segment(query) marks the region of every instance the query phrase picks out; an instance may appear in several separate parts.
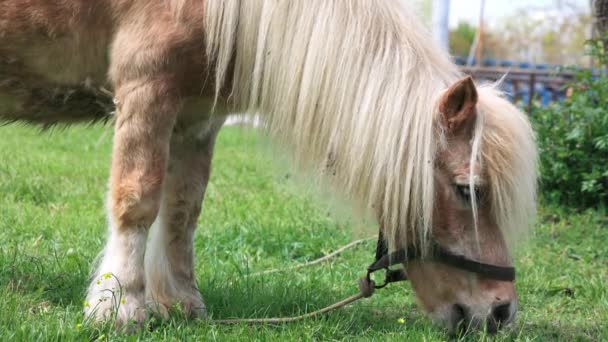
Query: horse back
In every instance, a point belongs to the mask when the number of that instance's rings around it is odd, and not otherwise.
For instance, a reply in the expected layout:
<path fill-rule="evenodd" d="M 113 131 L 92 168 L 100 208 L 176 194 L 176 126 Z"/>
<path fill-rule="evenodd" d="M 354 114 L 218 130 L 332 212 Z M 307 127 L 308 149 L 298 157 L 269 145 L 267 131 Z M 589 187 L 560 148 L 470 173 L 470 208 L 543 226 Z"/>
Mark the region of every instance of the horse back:
<path fill-rule="evenodd" d="M 122 82 L 170 75 L 172 86 L 187 96 L 205 94 L 213 86 L 205 84 L 205 71 L 202 2 L 185 2 L 190 8 L 182 8 L 182 14 L 178 19 L 167 2 L 108 0 L 93 1 L 83 0 L 5 0 L 0 2 L 0 120 L 16 121 L 21 120 L 45 124 L 64 123 L 105 119 L 113 109 L 113 91 Z"/>

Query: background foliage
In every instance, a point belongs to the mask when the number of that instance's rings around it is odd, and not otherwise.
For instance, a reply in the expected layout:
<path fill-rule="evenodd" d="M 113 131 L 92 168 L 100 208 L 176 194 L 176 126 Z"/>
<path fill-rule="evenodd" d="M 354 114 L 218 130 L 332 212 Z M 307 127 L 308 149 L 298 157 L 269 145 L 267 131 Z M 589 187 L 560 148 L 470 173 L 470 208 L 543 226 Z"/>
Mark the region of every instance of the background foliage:
<path fill-rule="evenodd" d="M 537 108 L 532 114 L 532 119 L 537 135 L 540 156 L 541 190 L 545 198 L 578 207 L 600 206 L 605 207 L 608 202 L 608 76 L 604 74 L 594 76 L 590 70 L 578 70 L 574 80 L 570 85 L 570 95 L 562 102 L 556 102 L 546 108 Z M 587 42 L 588 51 L 600 65 L 606 65 L 607 60 L 601 40 Z"/>

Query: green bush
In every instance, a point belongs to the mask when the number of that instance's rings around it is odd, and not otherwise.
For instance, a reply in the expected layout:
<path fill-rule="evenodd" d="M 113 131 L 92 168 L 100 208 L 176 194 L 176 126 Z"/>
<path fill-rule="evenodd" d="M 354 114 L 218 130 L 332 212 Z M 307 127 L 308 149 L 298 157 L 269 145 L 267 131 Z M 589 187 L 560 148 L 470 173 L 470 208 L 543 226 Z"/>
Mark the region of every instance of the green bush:
<path fill-rule="evenodd" d="M 532 122 L 536 131 L 540 156 L 540 184 L 542 196 L 546 199 L 578 207 L 606 206 L 608 202 L 608 75 L 595 76 L 588 70 L 579 70 L 570 86 L 571 94 L 565 101 L 554 103 L 547 108 L 537 108 L 532 115 Z M 596 42 L 592 42 L 590 52 L 600 63 L 604 62 L 603 48 Z"/>

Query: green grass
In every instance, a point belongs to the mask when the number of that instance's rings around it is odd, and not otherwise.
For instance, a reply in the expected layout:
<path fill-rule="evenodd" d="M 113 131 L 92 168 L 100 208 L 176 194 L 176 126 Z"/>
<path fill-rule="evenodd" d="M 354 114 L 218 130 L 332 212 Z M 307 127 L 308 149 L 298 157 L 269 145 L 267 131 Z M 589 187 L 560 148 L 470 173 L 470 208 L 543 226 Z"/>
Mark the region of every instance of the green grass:
<path fill-rule="evenodd" d="M 176 315 L 168 322 L 150 321 L 147 328 L 129 336 L 117 335 L 111 327 L 83 324 L 81 309 L 91 263 L 103 245 L 106 234 L 104 203 L 111 144 L 111 129 L 97 126 L 53 130 L 42 134 L 35 128 L 12 125 L 0 128 L 0 341 L 69 340 L 159 340 L 388 340 L 444 340 L 449 337 L 420 312 L 409 284 L 395 284 L 368 299 L 326 315 L 296 323 L 276 326 L 215 326 L 202 321 L 188 321 Z M 373 234 L 375 228 L 362 229 L 360 224 L 347 216 L 328 214 L 327 203 L 295 182 L 288 169 L 272 161 L 271 154 L 253 133 L 237 128 L 225 128 L 217 143 L 213 172 L 196 236 L 197 277 L 210 314 L 214 318 L 279 316 L 299 314 L 319 308 L 356 292 L 356 281 L 372 258 L 373 242 L 347 252 L 327 264 L 290 273 L 248 279 L 244 274 L 269 268 L 282 267 L 316 258 L 354 239 Z M 539 223 L 531 240 L 518 254 L 518 291 L 521 309 L 517 325 L 493 338 L 478 332 L 466 339 L 529 340 L 608 340 L 608 217 L 597 211 L 574 213 L 555 207 L 543 207 L 539 214 Z"/>

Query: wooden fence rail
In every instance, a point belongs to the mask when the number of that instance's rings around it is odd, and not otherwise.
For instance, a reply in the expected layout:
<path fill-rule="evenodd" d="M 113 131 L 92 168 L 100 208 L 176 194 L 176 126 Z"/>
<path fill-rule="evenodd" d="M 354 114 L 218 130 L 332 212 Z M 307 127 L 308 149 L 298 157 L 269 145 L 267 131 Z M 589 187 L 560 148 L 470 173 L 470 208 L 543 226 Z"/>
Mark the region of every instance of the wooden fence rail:
<path fill-rule="evenodd" d="M 514 68 L 497 67 L 461 66 L 461 70 L 465 73 L 470 75 L 478 81 L 483 80 L 493 82 L 499 80 L 504 77 L 501 87 L 508 95 L 510 100 L 515 103 L 521 102 L 527 107 L 528 113 L 530 113 L 536 96 L 540 96 L 540 104 L 546 107 L 550 102 L 564 99 L 567 95 L 567 85 L 574 77 L 574 72 L 561 70 L 541 70 Z"/>

